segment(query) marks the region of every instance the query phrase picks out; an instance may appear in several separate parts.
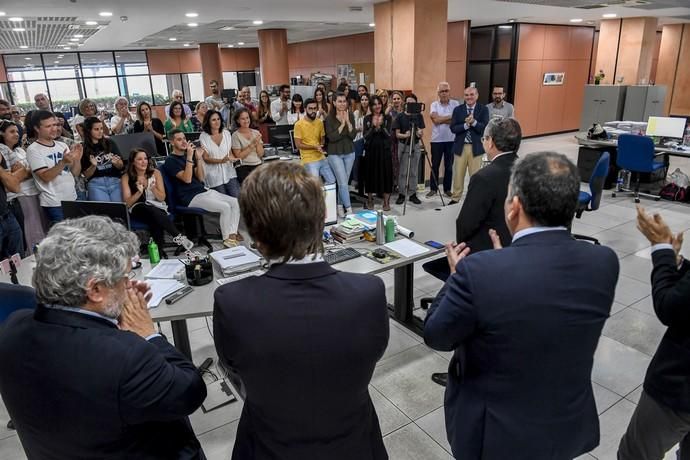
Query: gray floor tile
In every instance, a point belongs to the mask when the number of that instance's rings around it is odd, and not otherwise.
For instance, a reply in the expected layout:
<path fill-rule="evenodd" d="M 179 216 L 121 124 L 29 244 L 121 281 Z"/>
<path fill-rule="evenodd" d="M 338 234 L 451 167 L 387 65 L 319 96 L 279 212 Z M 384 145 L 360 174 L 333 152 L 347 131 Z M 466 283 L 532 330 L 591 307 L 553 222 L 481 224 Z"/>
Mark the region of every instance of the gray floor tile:
<path fill-rule="evenodd" d="M 444 408 L 440 407 L 434 411 L 422 417 L 415 421 L 418 426 L 431 437 L 449 453 L 451 453 L 451 448 L 447 436 L 445 422 L 445 417 Z"/>
<path fill-rule="evenodd" d="M 632 253 L 650 246 L 649 242 L 641 235 L 631 235 L 623 234 L 612 229 L 610 229 L 593 235 L 599 240 L 602 245 L 608 246 L 623 253 L 628 254 Z"/>
<path fill-rule="evenodd" d="M 599 341 L 598 347 L 595 353 L 592 375 L 592 381 L 622 396 L 626 395 L 642 383 L 645 374 L 650 361 L 650 357 L 615 340 L 602 336 Z"/>
<path fill-rule="evenodd" d="M 636 406 L 626 399 L 622 399 L 616 404 L 600 416 L 600 429 L 601 433 L 599 446 L 590 453 L 599 460 L 615 460 L 618 447 L 621 438 L 627 428 L 629 421 Z"/>
<path fill-rule="evenodd" d="M 24 452 L 20 442 L 18 436 L 14 435 L 1 440 L 0 441 L 0 458 L 4 460 L 26 460 L 26 456 Z"/>
<path fill-rule="evenodd" d="M 653 303 L 653 299 L 651 295 L 650 295 L 631 305 L 631 307 L 637 310 L 652 316 L 656 317 L 656 312 L 655 314 Z"/>
<path fill-rule="evenodd" d="M 401 460 L 448 460 L 453 457 L 446 451 L 432 438 L 416 425 L 412 423 L 384 437 L 384 443 L 388 452 L 390 459 Z"/>
<path fill-rule="evenodd" d="M 642 282 L 649 283 L 652 269 L 652 264 L 650 260 L 633 254 L 623 258 L 619 261 L 620 265 L 620 273 L 626 276 Z"/>
<path fill-rule="evenodd" d="M 596 404 L 597 409 L 597 413 L 601 415 L 601 414 L 607 410 L 621 399 L 623 397 L 611 391 L 596 383 L 592 382 L 592 386 Z"/>
<path fill-rule="evenodd" d="M 651 294 L 651 286 L 649 282 L 645 282 L 633 279 L 624 275 L 620 275 L 616 286 L 615 301 L 626 306 L 629 306 Z"/>
<path fill-rule="evenodd" d="M 369 392 L 377 414 L 382 434 L 384 436 L 412 422 L 410 419 L 391 402 L 387 399 L 377 390 L 373 386 L 369 386 Z"/>
<path fill-rule="evenodd" d="M 371 384 L 406 415 L 413 420 L 438 408 L 443 404 L 444 389 L 430 381 L 431 373 L 445 371 L 448 365 L 447 361 L 423 345 L 418 345 L 394 356 L 387 360 L 375 369 Z"/>
<path fill-rule="evenodd" d="M 237 400 L 229 404 L 206 413 L 200 408 L 189 417 L 194 431 L 198 436 L 222 426 L 229 422 L 239 420 L 242 411 L 243 401 L 236 393 Z"/>
<path fill-rule="evenodd" d="M 662 337 L 666 330 L 666 327 L 662 325 L 656 317 L 639 311 L 633 308 L 629 308 L 613 316 L 606 321 L 603 331 L 603 335 L 639 351 L 651 357 L 655 352 Z"/>
<path fill-rule="evenodd" d="M 581 219 L 582 223 L 592 226 L 599 227 L 603 229 L 609 229 L 628 222 L 635 217 L 634 211 L 632 217 L 624 217 L 610 214 L 606 212 L 606 206 L 595 211 L 589 212 L 583 215 Z"/>
<path fill-rule="evenodd" d="M 583 215 L 581 219 L 574 219 L 572 227 L 572 233 L 587 236 L 592 236 L 606 229 L 596 226 L 587 220 L 589 213 Z"/>
<path fill-rule="evenodd" d="M 643 390 L 643 385 L 640 385 L 640 386 L 626 396 L 625 399 L 626 399 L 636 404 L 638 404 Z"/>
<path fill-rule="evenodd" d="M 589 454 L 585 454 L 581 456 L 580 456 L 573 460 L 596 460 L 595 457 L 594 457 Z"/>
<path fill-rule="evenodd" d="M 420 344 L 420 340 L 413 337 L 409 334 L 403 331 L 400 327 L 393 324 L 393 320 L 391 320 L 388 346 L 382 358 L 377 364 L 377 366 L 384 364 L 386 360 L 406 350 L 419 345 Z"/>
<path fill-rule="evenodd" d="M 234 421 L 208 432 L 203 435 L 198 437 L 208 460 L 228 460 L 230 459 L 236 436 L 238 421 Z"/>
<path fill-rule="evenodd" d="M 0 398 L 0 441 L 3 439 L 14 436 L 16 435 L 16 431 L 7 429 L 7 424 L 10 419 L 9 415 L 4 404 Z"/>
<path fill-rule="evenodd" d="M 612 305 L 610 315 L 612 316 L 629 307 L 614 301 Z"/>

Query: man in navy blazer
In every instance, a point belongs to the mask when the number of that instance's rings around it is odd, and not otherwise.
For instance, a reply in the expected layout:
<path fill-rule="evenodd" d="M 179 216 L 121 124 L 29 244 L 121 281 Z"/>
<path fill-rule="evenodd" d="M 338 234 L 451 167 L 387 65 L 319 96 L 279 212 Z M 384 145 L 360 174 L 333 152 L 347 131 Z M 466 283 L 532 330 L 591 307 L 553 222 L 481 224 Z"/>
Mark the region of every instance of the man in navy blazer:
<path fill-rule="evenodd" d="M 453 167 L 452 198 L 449 204 L 457 204 L 463 195 L 466 171 L 471 176 L 481 168 L 481 159 L 484 152 L 482 141 L 484 130 L 489 121 L 489 112 L 486 106 L 477 102 L 479 96 L 477 88 L 469 87 L 464 90 L 464 104 L 460 105 L 453 110 L 450 128 L 455 135 L 455 141 L 452 149 L 455 156 Z"/>
<path fill-rule="evenodd" d="M 131 258 L 139 252 L 138 237 L 106 217 L 90 216 L 56 224 L 38 247 L 33 282 L 39 304 L 35 310 L 21 310 L 13 314 L 0 328 L 0 393 L 29 459 L 173 459 L 202 460 L 206 458 L 187 417 L 198 408 L 206 397 L 206 387 L 195 366 L 156 332 L 146 305 L 147 284 L 130 281 Z"/>
<path fill-rule="evenodd" d="M 243 182 L 240 203 L 243 219 L 259 251 L 271 264 L 267 273 L 226 284 L 216 290 L 213 319 L 214 339 L 219 359 L 228 369 L 233 381 L 246 396 L 235 439 L 232 460 L 321 460 L 388 460 L 377 416 L 368 389 L 375 365 L 385 351 L 390 334 L 384 284 L 375 276 L 340 272 L 329 266 L 321 256 L 325 207 L 321 183 L 298 164 L 275 162 L 259 167 Z"/>
<path fill-rule="evenodd" d="M 427 314 L 424 332 L 425 343 L 436 350 L 455 351 L 450 363 L 445 399 L 446 431 L 455 457 L 464 460 L 559 460 L 572 459 L 595 448 L 599 442 L 599 423 L 590 379 L 595 349 L 612 304 L 619 270 L 617 255 L 609 248 L 573 239 L 568 230 L 577 205 L 580 183 L 576 167 L 561 154 L 544 152 L 529 155 L 517 162 L 512 173 L 505 208 L 506 223 L 513 237 L 511 247 L 468 255 L 470 249 L 463 244 L 448 244 L 446 249 L 452 273 Z M 491 231 L 495 246 L 500 247 L 498 235 Z"/>

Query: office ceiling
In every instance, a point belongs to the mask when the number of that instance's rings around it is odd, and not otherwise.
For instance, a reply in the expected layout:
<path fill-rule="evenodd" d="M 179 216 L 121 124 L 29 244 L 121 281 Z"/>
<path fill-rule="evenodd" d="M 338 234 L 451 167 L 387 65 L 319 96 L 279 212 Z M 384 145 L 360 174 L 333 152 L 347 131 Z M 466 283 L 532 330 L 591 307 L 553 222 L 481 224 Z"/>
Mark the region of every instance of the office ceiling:
<path fill-rule="evenodd" d="M 369 24 L 374 21 L 373 4 L 386 0 L 197 0 L 193 2 L 186 0 L 32 0 L 3 0 L 0 4 L 0 26 L 0 53 L 54 50 L 62 51 L 65 46 L 82 51 L 148 48 L 182 48 L 185 43 L 194 46 L 201 42 L 215 42 L 236 47 L 257 46 L 256 30 L 262 28 L 287 28 L 289 43 L 371 31 Z M 502 23 L 512 19 L 522 22 L 568 24 L 570 19 L 582 19 L 583 24 L 596 25 L 604 13 L 616 13 L 618 17 L 657 16 L 660 24 L 689 21 L 690 0 L 610 0 L 605 3 L 599 0 L 449 0 L 449 21 L 469 19 L 474 26 Z M 190 18 L 184 14 L 194 12 L 199 16 Z M 112 16 L 102 17 L 100 12 L 111 12 Z M 86 21 L 94 21 L 96 25 L 87 25 Z M 187 23 L 196 23 L 197 27 L 189 27 Z M 263 20 L 262 24 L 253 24 L 257 20 Z M 13 22 L 10 18 L 23 18 Z M 219 30 L 222 26 L 231 29 Z"/>

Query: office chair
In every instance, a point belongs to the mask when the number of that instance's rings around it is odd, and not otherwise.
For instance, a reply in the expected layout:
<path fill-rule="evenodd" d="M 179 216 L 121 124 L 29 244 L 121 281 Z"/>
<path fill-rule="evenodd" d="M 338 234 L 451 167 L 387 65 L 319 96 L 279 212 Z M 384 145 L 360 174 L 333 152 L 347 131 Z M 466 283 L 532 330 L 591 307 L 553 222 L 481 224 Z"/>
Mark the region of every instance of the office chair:
<path fill-rule="evenodd" d="M 590 192 L 580 191 L 577 208 L 574 216 L 579 219 L 585 211 L 589 212 L 599 209 L 601 199 L 603 192 L 604 183 L 607 177 L 610 163 L 610 156 L 608 152 L 603 152 L 596 164 L 589 181 Z M 594 244 L 599 245 L 598 239 L 584 235 L 572 234 L 574 238 L 593 242 Z"/>
<path fill-rule="evenodd" d="M 160 167 L 159 170 L 163 178 L 164 183 L 164 187 L 166 191 L 166 202 L 168 206 L 168 212 L 174 216 L 178 215 L 182 217 L 185 224 L 193 221 L 199 232 L 196 240 L 197 245 L 202 245 L 206 247 L 209 253 L 214 250 L 207 238 L 207 234 L 204 223 L 203 216 L 210 212 L 200 208 L 177 205 L 174 191 L 175 187 L 173 179 L 168 175 L 163 167 Z M 183 249 L 181 246 L 176 249 L 175 255 L 178 255 Z"/>
<path fill-rule="evenodd" d="M 113 145 L 113 153 L 116 153 L 121 156 L 125 163 L 127 162 L 131 151 L 136 148 L 140 148 L 146 151 L 150 158 L 158 158 L 158 153 L 156 147 L 155 139 L 152 133 L 148 132 L 139 132 L 141 133 L 126 134 L 122 134 L 111 136 L 110 139 Z"/>
<path fill-rule="evenodd" d="M 632 190 L 628 189 L 617 189 L 612 193 L 612 197 L 616 197 L 617 193 L 623 192 L 632 194 L 634 198 L 635 203 L 640 203 L 640 196 L 652 198 L 657 202 L 661 196 L 639 192 L 641 173 L 652 173 L 666 167 L 665 163 L 655 161 L 655 152 L 653 140 L 649 137 L 636 135 L 623 134 L 618 137 L 618 152 L 616 162 L 619 168 L 631 171 L 634 176 L 634 185 Z"/>
<path fill-rule="evenodd" d="M 23 309 L 35 309 L 37 303 L 34 289 L 30 287 L 26 286 L 0 282 L 0 324 L 4 322 L 10 315 L 16 311 Z M 14 425 L 10 419 L 7 424 L 7 428 L 13 430 L 15 429 Z"/>

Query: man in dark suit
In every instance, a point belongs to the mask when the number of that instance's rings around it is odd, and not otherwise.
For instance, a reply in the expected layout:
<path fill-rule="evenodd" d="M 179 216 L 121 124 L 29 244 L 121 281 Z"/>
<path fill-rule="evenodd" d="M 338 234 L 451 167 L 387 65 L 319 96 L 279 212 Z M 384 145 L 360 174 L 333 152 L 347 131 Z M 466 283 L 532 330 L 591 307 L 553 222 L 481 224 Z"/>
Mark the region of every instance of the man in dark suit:
<path fill-rule="evenodd" d="M 129 281 L 131 258 L 138 253 L 139 243 L 134 234 L 105 217 L 90 216 L 56 224 L 38 247 L 33 282 L 39 304 L 35 311 L 21 310 L 12 315 L 0 329 L 0 392 L 28 457 L 39 459 L 177 459 L 202 460 L 206 458 L 186 416 L 198 408 L 206 396 L 206 387 L 195 366 L 156 332 L 147 308 L 147 284 Z"/>
<path fill-rule="evenodd" d="M 680 253 L 684 234 L 674 235 L 658 213 L 652 217 L 646 214 L 643 208 L 638 206 L 638 227 L 652 245 L 652 296 L 655 311 L 660 321 L 668 328 L 648 368 L 641 397 L 619 446 L 618 460 L 663 460 L 667 451 L 680 444 L 679 460 L 690 459 L 690 380 L 690 264 Z"/>
<path fill-rule="evenodd" d="M 481 168 L 481 157 L 485 153 L 481 140 L 485 128 L 489 121 L 489 113 L 486 106 L 477 102 L 479 96 L 477 88 L 469 87 L 464 90 L 464 99 L 465 103 L 457 107 L 453 111 L 450 129 L 456 135 L 453 150 L 455 157 L 453 164 L 452 198 L 449 204 L 455 204 L 459 202 L 464 190 L 465 175 L 468 170 L 470 177 Z"/>
<path fill-rule="evenodd" d="M 568 230 L 577 205 L 580 183 L 576 167 L 561 154 L 544 152 L 526 156 L 514 165 L 505 207 L 505 219 L 513 239 L 510 247 L 477 253 L 468 257 L 469 249 L 464 243 L 447 245 L 446 249 L 452 274 L 427 314 L 424 333 L 425 342 L 435 350 L 456 351 L 450 363 L 445 405 L 447 435 L 455 456 L 464 460 L 533 460 L 572 459 L 596 447 L 599 441 L 598 418 L 590 380 L 594 354 L 604 323 L 610 312 L 619 270 L 617 255 L 609 248 L 574 240 Z M 498 235 L 491 231 L 496 247 L 500 247 Z"/>
<path fill-rule="evenodd" d="M 340 272 L 330 267 L 321 257 L 325 206 L 320 182 L 297 164 L 276 162 L 259 167 L 244 181 L 240 198 L 241 211 L 249 232 L 259 251 L 272 265 L 266 274 L 223 285 L 216 291 L 213 320 L 215 342 L 220 362 L 226 365 L 234 381 L 246 396 L 232 456 L 233 460 L 283 459 L 374 460 L 387 459 L 377 416 L 367 388 L 375 366 L 388 344 L 389 326 L 384 285 L 377 277 Z"/>

